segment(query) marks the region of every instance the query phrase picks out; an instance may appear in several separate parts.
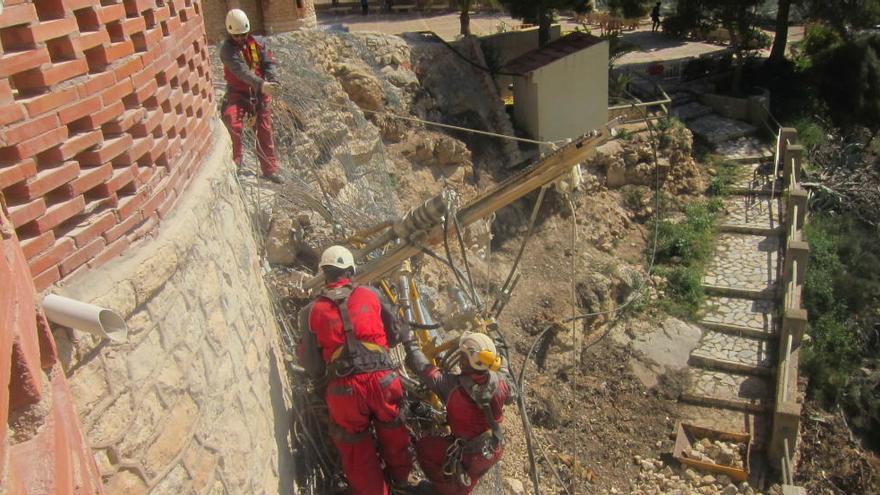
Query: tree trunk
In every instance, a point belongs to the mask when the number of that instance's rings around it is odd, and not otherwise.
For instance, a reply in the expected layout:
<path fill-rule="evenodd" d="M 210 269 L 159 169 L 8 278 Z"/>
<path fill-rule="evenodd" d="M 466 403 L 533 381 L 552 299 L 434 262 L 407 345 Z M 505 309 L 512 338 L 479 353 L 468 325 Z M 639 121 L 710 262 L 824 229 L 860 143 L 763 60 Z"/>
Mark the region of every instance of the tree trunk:
<path fill-rule="evenodd" d="M 538 7 L 539 33 L 539 47 L 547 44 L 550 40 L 550 36 L 551 18 L 549 10 L 542 4 Z"/>
<path fill-rule="evenodd" d="M 787 44 L 788 24 L 790 8 L 792 0 L 778 0 L 778 10 L 776 20 L 776 30 L 772 47 L 771 52 L 769 56 L 768 63 L 779 63 L 785 60 L 785 49 Z"/>
<path fill-rule="evenodd" d="M 471 36 L 470 25 L 470 18 L 469 14 L 470 4 L 471 4 L 470 0 L 460 0 L 460 34 L 466 37 Z"/>

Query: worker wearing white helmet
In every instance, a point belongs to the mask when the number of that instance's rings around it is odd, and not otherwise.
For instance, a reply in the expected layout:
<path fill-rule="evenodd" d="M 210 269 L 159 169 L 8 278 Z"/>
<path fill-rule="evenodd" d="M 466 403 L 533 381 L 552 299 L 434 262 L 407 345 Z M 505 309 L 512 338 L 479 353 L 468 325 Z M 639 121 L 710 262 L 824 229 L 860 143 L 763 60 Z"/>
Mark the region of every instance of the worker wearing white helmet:
<path fill-rule="evenodd" d="M 470 494 L 479 480 L 502 456 L 504 441 L 501 425 L 503 406 L 512 402 L 515 396 L 505 360 L 492 338 L 480 332 L 466 332 L 459 338 L 458 347 L 461 374 L 446 373 L 430 363 L 411 338 L 404 338 L 408 366 L 416 372 L 429 389 L 441 397 L 446 405 L 447 420 L 452 436 L 428 436 L 416 441 L 416 454 L 419 464 L 430 482 L 433 492 L 440 495 Z"/>
<path fill-rule="evenodd" d="M 239 173 L 244 173 L 242 141 L 241 137 L 246 115 L 253 115 L 257 145 L 257 155 L 264 177 L 276 183 L 282 183 L 275 154 L 271 112 L 271 96 L 279 89 L 274 68 L 274 60 L 264 38 L 252 35 L 250 23 L 246 13 L 239 9 L 231 9 L 226 16 L 226 28 L 228 36 L 221 45 L 220 57 L 224 67 L 224 75 L 227 85 L 227 90 L 222 109 L 223 120 L 230 134 L 233 151 L 233 159 L 237 166 Z"/>
<path fill-rule="evenodd" d="M 388 476 L 392 481 L 391 489 L 396 492 L 408 490 L 408 477 L 412 467 L 410 434 L 402 419 L 399 404 L 404 394 L 402 384 L 387 350 L 399 342 L 398 328 L 406 328 L 382 295 L 370 287 L 358 285 L 351 281 L 355 271 L 354 256 L 344 246 L 332 246 L 323 252 L 319 266 L 325 277 L 325 287 L 317 299 L 299 313 L 302 336 L 303 365 L 314 380 L 328 379 L 325 395 L 331 426 L 331 437 L 339 452 L 343 470 L 355 495 L 387 494 L 389 489 L 377 453 L 377 441 Z"/>

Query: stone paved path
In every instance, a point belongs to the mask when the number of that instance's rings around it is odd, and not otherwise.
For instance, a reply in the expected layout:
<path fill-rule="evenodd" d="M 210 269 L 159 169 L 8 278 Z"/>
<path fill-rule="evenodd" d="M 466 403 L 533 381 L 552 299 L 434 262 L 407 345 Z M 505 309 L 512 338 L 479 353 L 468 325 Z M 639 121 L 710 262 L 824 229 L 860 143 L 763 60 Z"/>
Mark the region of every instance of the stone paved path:
<path fill-rule="evenodd" d="M 737 139 L 736 143 L 718 146 L 722 149 L 738 150 L 739 155 L 727 155 L 728 159 L 736 160 L 738 167 L 728 196 L 723 199 L 723 213 L 717 224 L 716 250 L 704 273 L 703 284 L 708 296 L 700 313 L 699 324 L 703 331 L 702 339 L 689 356 L 688 382 L 681 400 L 686 403 L 686 421 L 718 430 L 751 434 L 756 446 L 762 445 L 769 434 L 774 397 L 777 353 L 777 317 L 776 313 L 777 279 L 780 243 L 779 231 L 780 194 L 770 178 L 773 171 L 766 166 L 766 150 L 758 143 Z M 742 159 L 752 155 L 754 160 Z"/>

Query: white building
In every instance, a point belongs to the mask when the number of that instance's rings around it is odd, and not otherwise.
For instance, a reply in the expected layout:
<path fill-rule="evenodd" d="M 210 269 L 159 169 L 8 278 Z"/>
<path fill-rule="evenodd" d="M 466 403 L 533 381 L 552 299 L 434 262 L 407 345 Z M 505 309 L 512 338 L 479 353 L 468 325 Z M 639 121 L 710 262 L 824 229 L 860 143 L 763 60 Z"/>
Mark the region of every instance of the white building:
<path fill-rule="evenodd" d="M 533 139 L 549 141 L 577 137 L 606 123 L 608 116 L 608 68 L 609 46 L 607 41 L 581 32 L 574 32 L 514 59 L 502 67 L 502 72 L 517 74 L 514 78 L 514 119 L 518 127 L 529 133 Z"/>

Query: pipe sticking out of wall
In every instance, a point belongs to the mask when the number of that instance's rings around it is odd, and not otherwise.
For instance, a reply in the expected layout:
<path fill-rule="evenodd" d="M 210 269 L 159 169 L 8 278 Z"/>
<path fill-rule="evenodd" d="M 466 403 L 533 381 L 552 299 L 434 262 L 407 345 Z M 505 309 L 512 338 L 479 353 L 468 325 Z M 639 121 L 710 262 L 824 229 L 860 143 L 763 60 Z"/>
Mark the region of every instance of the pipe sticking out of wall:
<path fill-rule="evenodd" d="M 108 309 L 50 293 L 43 299 L 42 304 L 47 318 L 53 323 L 86 332 L 116 342 L 125 342 L 127 338 L 128 328 L 122 317 L 115 312 Z"/>

